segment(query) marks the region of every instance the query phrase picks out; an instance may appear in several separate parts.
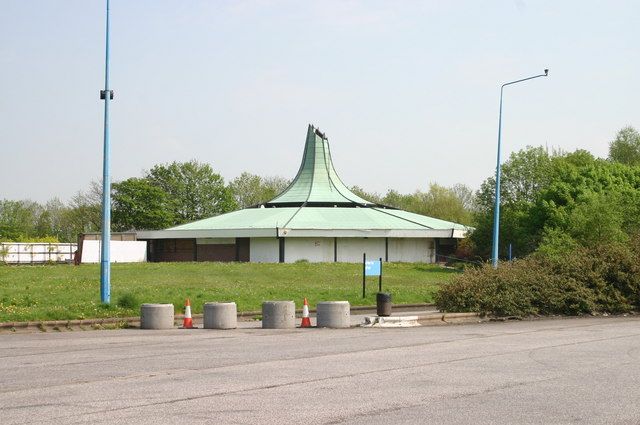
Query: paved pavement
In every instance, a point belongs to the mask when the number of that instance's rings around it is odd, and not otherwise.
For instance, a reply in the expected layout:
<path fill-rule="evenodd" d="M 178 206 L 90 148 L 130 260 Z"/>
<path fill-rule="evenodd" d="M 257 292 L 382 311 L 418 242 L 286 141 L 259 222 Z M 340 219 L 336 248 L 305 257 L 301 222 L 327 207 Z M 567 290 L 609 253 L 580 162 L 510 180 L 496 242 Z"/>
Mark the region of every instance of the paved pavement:
<path fill-rule="evenodd" d="M 495 424 L 640 424 L 640 318 L 620 317 L 489 323 L 398 329 L 299 329 L 287 331 L 248 329 L 229 331 L 194 330 L 148 331 L 130 330 L 0 335 L 0 422 L 4 424 L 193 424 L 316 424 L 465 424 L 472 423 Z"/>
<path fill-rule="evenodd" d="M 431 307 L 418 310 L 412 310 L 406 309 L 393 311 L 392 316 L 396 317 L 409 316 L 415 316 L 424 319 L 429 317 L 434 318 L 439 318 L 443 315 L 434 307 Z M 376 316 L 377 314 L 375 310 L 368 310 L 366 311 L 361 311 L 351 312 L 350 315 L 351 326 L 358 326 L 364 323 L 366 317 Z M 238 322 L 238 327 L 243 329 L 258 328 L 262 327 L 262 320 L 242 320 Z M 312 326 L 316 326 L 316 313 L 312 312 L 310 315 L 310 319 Z M 203 327 L 202 318 L 193 319 L 194 326 Z M 295 323 L 300 324 L 301 319 L 297 318 Z M 470 316 L 469 320 L 473 321 L 476 319 Z"/>

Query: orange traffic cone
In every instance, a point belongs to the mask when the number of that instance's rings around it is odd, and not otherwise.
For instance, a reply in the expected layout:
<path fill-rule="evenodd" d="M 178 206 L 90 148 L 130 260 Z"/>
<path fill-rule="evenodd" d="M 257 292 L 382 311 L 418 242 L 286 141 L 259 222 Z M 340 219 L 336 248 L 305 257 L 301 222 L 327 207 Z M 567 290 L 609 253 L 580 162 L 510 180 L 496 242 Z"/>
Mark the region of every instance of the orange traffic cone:
<path fill-rule="evenodd" d="M 311 327 L 311 322 L 309 316 L 309 309 L 308 302 L 306 298 L 304 298 L 303 310 L 302 315 L 302 319 L 301 326 L 302 328 Z"/>
<path fill-rule="evenodd" d="M 185 303 L 185 310 L 183 322 L 183 328 L 186 329 L 192 329 L 193 327 L 193 323 L 192 319 L 191 310 L 190 300 L 188 298 Z"/>

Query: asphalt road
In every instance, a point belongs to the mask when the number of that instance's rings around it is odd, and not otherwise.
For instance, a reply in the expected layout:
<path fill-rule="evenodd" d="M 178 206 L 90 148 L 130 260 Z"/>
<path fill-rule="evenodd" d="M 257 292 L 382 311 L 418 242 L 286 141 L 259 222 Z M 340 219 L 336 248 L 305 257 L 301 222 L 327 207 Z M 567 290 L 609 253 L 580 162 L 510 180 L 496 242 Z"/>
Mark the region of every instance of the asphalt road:
<path fill-rule="evenodd" d="M 0 335 L 0 423 L 4 425 L 29 423 L 66 424 L 152 424 L 352 424 L 566 424 L 640 424 L 640 318 L 617 317 L 472 324 L 399 329 L 300 329 L 288 331 L 245 329 L 230 331 L 194 330 L 150 331 L 130 330 Z"/>

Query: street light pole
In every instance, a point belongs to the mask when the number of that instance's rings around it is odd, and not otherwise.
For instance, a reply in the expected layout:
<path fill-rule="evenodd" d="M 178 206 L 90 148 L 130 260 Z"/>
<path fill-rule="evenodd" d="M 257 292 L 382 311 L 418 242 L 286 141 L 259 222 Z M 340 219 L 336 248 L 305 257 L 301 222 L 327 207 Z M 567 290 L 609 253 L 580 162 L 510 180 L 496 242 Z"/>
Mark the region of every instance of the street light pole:
<path fill-rule="evenodd" d="M 503 91 L 506 86 L 541 77 L 545 77 L 548 76 L 548 69 L 545 69 L 543 74 L 541 74 L 513 81 L 506 83 L 501 86 L 500 96 L 499 117 L 497 156 L 495 192 L 494 217 L 493 228 L 492 251 L 492 262 L 493 268 L 497 268 L 498 264 L 499 232 L 500 200 L 500 187 L 501 171 L 500 167 L 501 163 L 501 135 L 502 119 L 503 97 Z"/>
<path fill-rule="evenodd" d="M 109 87 L 109 59 L 110 5 L 109 0 L 106 0 L 106 24 L 105 67 L 105 88 L 100 94 L 100 98 L 104 100 L 104 135 L 103 158 L 103 177 L 102 218 L 101 252 L 100 287 L 101 303 L 110 304 L 110 245 L 111 233 L 110 229 L 111 219 L 111 203 L 110 192 L 111 188 L 110 175 L 110 140 L 109 117 L 109 106 L 110 102 L 113 98 L 113 92 Z"/>

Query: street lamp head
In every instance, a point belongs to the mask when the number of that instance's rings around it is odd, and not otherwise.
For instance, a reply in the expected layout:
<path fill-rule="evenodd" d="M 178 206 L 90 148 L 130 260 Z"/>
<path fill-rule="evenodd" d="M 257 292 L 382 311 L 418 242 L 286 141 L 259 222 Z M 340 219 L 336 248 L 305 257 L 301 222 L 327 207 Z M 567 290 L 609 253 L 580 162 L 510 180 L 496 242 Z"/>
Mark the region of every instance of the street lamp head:
<path fill-rule="evenodd" d="M 544 70 L 545 76 L 548 76 L 549 69 L 546 69 Z"/>

